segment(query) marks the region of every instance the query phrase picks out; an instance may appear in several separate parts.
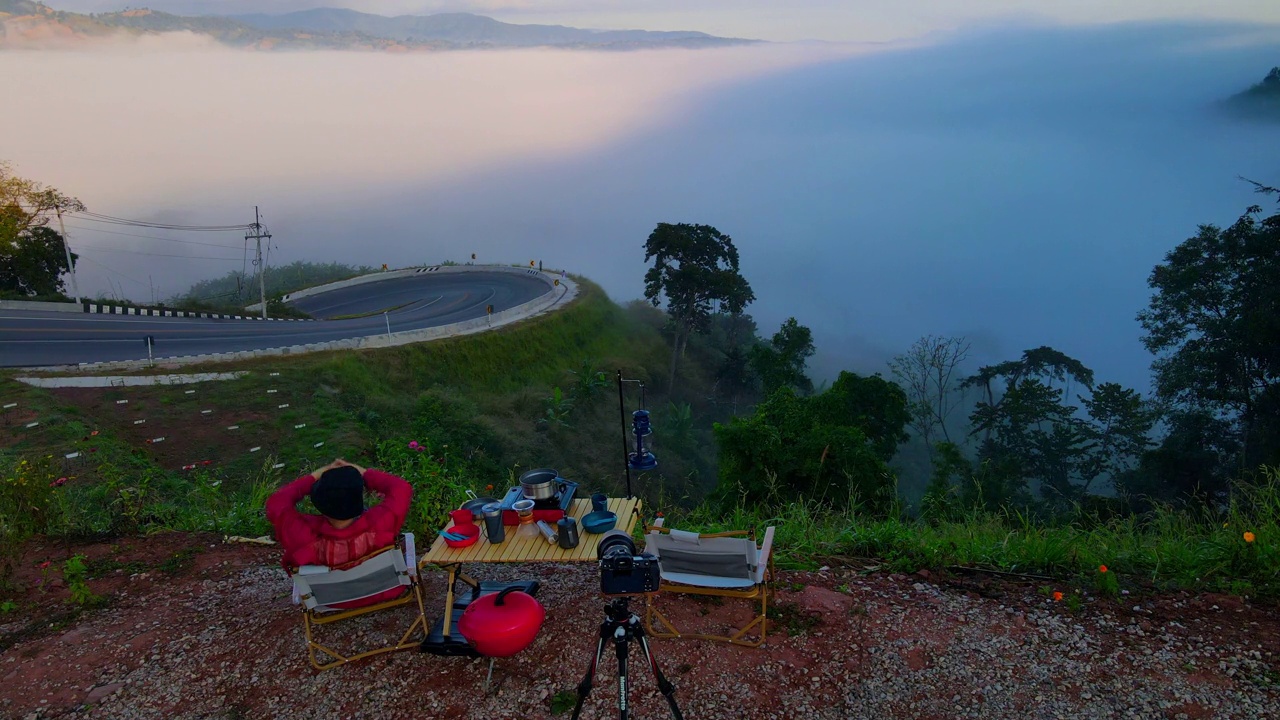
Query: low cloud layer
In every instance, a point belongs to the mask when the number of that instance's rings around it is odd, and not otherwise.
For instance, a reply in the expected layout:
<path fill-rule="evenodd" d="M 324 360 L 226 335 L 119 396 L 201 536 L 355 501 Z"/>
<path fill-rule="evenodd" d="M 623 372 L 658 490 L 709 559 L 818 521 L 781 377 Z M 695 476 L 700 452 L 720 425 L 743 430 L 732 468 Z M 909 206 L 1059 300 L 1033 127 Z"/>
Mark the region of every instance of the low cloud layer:
<path fill-rule="evenodd" d="M 400 56 L 348 53 L 263 54 L 199 50 L 0 54 L 0 96 L 29 98 L 22 111 L 0 114 L 0 137 L 23 139 L 3 149 L 20 171 L 78 195 L 99 213 L 182 222 L 244 222 L 259 203 L 276 238 L 272 263 L 303 259 L 401 265 L 480 256 L 481 261 L 514 262 L 536 259 L 584 273 L 622 301 L 641 295 L 644 239 L 657 221 L 709 223 L 734 237 L 759 300 L 751 310 L 767 334 L 791 314 L 814 329 L 821 377 L 843 368 L 882 370 L 884 360 L 924 333 L 965 334 L 975 341 L 978 362 L 999 361 L 1044 343 L 1078 357 L 1104 378 L 1146 389 L 1148 363 L 1134 316 L 1147 300 L 1146 276 L 1167 251 L 1205 222 L 1229 223 L 1258 199 L 1237 175 L 1280 183 L 1274 126 L 1242 124 L 1215 112 L 1214 102 L 1259 80 L 1280 54 L 1275 27 L 1162 25 L 969 33 L 941 43 L 853 56 L 829 49 L 766 47 L 612 54 L 536 51 Z M 173 254 L 229 256 L 226 261 L 87 252 L 100 289 L 108 280 L 145 299 L 152 281 L 171 294 L 191 280 L 242 266 L 235 249 L 192 246 Z M 161 254 L 161 242 L 75 231 L 76 243 Z"/>

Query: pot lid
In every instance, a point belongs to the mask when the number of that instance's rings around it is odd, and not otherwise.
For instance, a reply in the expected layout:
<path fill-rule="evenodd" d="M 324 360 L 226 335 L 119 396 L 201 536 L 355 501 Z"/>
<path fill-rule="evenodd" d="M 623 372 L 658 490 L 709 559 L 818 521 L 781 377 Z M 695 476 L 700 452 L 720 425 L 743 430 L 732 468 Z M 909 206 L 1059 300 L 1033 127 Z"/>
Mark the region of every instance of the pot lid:
<path fill-rule="evenodd" d="M 540 627 L 545 618 L 545 609 L 534 597 L 512 586 L 500 592 L 483 596 L 470 603 L 459 620 L 459 630 L 469 639 L 482 642 L 487 639 L 499 638 L 523 631 L 535 630 Z"/>

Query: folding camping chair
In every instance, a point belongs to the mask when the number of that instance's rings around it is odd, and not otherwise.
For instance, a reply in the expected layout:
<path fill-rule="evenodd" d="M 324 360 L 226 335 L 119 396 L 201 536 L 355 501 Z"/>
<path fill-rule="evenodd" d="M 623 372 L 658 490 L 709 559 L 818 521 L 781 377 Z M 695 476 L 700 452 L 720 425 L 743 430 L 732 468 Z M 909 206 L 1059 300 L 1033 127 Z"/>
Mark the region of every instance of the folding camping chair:
<path fill-rule="evenodd" d="M 331 569 L 321 566 L 304 566 L 295 570 L 292 575 L 295 596 L 301 604 L 309 659 L 317 670 L 329 669 L 359 659 L 383 653 L 419 647 L 422 638 L 411 639 L 417 630 L 425 629 L 425 614 L 422 593 L 417 575 L 412 533 L 402 535 L 404 552 L 396 545 L 377 550 L 343 569 Z M 371 613 L 416 603 L 416 613 L 412 623 L 396 643 L 347 656 L 315 640 L 315 627 L 354 618 Z M 399 587 L 407 590 L 397 597 L 370 605 L 345 609 L 332 606 L 371 597 Z M 333 659 L 323 663 L 317 657 L 317 650 Z"/>
<path fill-rule="evenodd" d="M 775 527 L 766 528 L 761 546 L 757 547 L 754 536 L 746 531 L 700 534 L 664 528 L 660 517 L 646 536 L 645 552 L 657 555 L 661 574 L 659 593 L 663 592 L 747 599 L 753 608 L 759 600 L 759 611 L 749 623 L 727 635 L 683 632 L 655 607 L 655 595 L 646 596 L 645 624 L 650 636 L 663 638 L 688 637 L 720 641 L 757 648 L 765 642 L 767 627 L 766 618 L 769 584 L 772 580 L 771 551 Z M 754 630 L 758 633 L 758 640 L 749 639 Z"/>

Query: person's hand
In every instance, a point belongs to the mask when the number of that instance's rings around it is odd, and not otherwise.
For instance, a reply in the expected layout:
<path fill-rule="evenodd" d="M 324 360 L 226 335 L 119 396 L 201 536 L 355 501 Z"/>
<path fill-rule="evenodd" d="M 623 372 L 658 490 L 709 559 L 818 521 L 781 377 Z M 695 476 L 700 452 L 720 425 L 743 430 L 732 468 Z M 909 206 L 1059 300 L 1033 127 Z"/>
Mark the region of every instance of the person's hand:
<path fill-rule="evenodd" d="M 366 471 L 364 467 L 358 465 L 344 460 L 344 459 L 339 458 L 334 460 L 333 465 L 335 467 L 347 466 L 355 468 L 361 474 L 362 478 Z"/>
<path fill-rule="evenodd" d="M 329 470 L 338 467 L 340 460 L 335 460 L 335 461 L 322 467 L 318 468 L 311 473 L 311 476 L 318 481 L 323 474 Z"/>

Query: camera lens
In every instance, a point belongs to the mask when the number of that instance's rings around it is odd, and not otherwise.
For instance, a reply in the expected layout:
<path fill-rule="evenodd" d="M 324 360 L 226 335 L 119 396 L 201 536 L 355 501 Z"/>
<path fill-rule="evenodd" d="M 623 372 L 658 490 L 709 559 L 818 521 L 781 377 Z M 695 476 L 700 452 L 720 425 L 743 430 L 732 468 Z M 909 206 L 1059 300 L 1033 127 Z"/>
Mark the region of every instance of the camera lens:
<path fill-rule="evenodd" d="M 603 559 L 611 557 L 625 556 L 629 557 L 636 554 L 636 547 L 634 542 L 628 534 L 620 530 L 612 530 L 604 534 L 598 546 L 598 558 Z"/>

